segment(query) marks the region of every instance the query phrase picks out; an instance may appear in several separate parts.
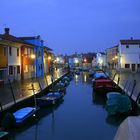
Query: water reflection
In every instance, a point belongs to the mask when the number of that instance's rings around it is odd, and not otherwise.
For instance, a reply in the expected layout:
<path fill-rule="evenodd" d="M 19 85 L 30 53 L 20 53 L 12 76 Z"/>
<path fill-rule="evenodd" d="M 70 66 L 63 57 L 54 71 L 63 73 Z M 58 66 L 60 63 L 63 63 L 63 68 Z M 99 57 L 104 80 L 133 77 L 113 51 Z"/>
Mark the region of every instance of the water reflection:
<path fill-rule="evenodd" d="M 100 106 L 105 107 L 106 103 L 106 95 L 104 94 L 94 92 L 94 89 L 92 95 L 92 100 L 94 104 L 98 105 L 102 105 Z"/>

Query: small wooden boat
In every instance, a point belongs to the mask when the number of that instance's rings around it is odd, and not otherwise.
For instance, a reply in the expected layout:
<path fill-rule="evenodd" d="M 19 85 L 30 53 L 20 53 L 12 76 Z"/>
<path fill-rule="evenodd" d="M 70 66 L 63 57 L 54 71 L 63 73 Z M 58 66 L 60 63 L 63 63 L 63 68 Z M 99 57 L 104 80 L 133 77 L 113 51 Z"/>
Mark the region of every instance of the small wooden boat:
<path fill-rule="evenodd" d="M 93 87 L 96 92 L 101 92 L 106 93 L 112 91 L 116 91 L 121 92 L 121 88 L 112 80 L 107 78 L 102 77 L 104 78 L 99 78 L 93 81 Z"/>
<path fill-rule="evenodd" d="M 37 104 L 39 107 L 45 107 L 51 105 L 53 105 L 57 103 L 61 100 L 62 100 L 62 99 L 64 95 L 63 93 L 59 92 L 51 92 L 46 95 L 40 98 L 36 98 Z"/>
<path fill-rule="evenodd" d="M 13 114 L 15 118 L 16 124 L 21 124 L 27 120 L 34 115 L 35 115 L 36 111 L 40 108 L 30 107 L 24 107 L 26 108 L 22 108 L 13 113 Z"/>

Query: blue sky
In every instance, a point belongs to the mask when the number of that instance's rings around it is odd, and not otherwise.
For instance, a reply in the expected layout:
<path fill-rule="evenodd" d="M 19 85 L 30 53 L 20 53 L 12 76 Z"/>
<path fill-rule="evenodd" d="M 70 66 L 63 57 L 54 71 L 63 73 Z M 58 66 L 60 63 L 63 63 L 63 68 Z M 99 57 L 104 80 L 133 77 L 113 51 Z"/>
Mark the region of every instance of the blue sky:
<path fill-rule="evenodd" d="M 129 39 L 131 36 L 135 39 L 140 39 L 140 0 L 21 0 L 1 0 L 0 17 L 0 33 L 3 33 L 3 29 L 5 25 L 10 28 L 11 35 L 20 36 L 32 36 L 40 34 L 42 38 L 48 46 L 53 49 L 56 54 L 70 54 L 76 52 L 94 52 L 103 51 L 107 48 L 111 47 L 117 44 L 120 39 Z"/>

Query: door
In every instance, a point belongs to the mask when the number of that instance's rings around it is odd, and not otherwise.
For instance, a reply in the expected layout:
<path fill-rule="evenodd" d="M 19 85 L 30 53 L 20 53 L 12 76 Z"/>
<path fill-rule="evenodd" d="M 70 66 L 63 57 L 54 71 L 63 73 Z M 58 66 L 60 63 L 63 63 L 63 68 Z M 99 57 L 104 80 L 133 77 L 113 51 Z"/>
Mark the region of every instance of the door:
<path fill-rule="evenodd" d="M 17 80 L 16 67 L 14 66 L 13 68 L 14 80 Z"/>
<path fill-rule="evenodd" d="M 134 64 L 132 64 L 132 72 L 135 72 L 136 68 L 136 65 Z"/>

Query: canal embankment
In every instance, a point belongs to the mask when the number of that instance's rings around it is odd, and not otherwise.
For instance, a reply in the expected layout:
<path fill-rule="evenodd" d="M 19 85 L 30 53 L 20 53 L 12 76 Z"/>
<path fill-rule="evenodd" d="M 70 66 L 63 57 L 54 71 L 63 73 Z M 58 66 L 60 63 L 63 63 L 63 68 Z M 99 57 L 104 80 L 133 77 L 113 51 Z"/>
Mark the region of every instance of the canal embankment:
<path fill-rule="evenodd" d="M 68 74 L 68 71 L 61 71 L 61 73 L 56 73 L 56 72 L 52 75 L 45 75 L 45 76 L 40 78 L 30 79 L 24 81 L 20 81 L 13 83 L 11 83 L 7 85 L 5 85 L 5 87 L 0 89 L 1 90 L 0 95 L 1 93 L 0 98 L 1 107 L 0 112 L 0 120 L 2 119 L 6 112 L 12 112 L 20 108 L 27 106 L 34 106 L 34 97 L 38 98 L 46 94 L 53 85 L 54 84 L 58 82 L 65 76 Z"/>

